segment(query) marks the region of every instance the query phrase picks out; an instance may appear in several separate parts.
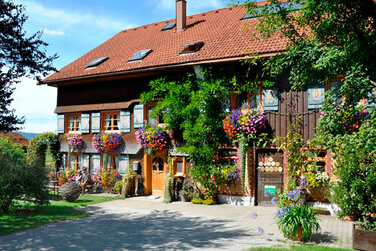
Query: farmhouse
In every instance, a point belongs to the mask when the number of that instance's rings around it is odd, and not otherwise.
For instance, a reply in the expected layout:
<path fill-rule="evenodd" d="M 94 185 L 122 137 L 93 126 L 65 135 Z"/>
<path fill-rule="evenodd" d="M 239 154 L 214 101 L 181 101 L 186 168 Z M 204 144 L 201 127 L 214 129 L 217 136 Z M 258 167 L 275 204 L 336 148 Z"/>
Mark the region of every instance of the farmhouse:
<path fill-rule="evenodd" d="M 62 167 L 88 168 L 92 173 L 105 162 L 123 174 L 130 167 L 138 172 L 146 194 L 163 194 L 163 181 L 167 171 L 167 151 L 158 152 L 155 156 L 148 154 L 136 141 L 135 132 L 143 126 L 144 121 L 162 123 L 162 119 L 149 118 L 149 114 L 153 111 L 156 103 L 140 104 L 140 94 L 146 90 L 150 80 L 167 73 L 183 74 L 194 71 L 200 77 L 200 69 L 204 66 L 242 66 L 241 60 L 247 55 L 257 54 L 261 57 L 268 57 L 284 51 L 285 40 L 279 37 L 271 38 L 267 40 L 252 40 L 251 37 L 256 21 L 255 17 L 246 13 L 246 9 L 241 6 L 225 8 L 186 17 L 186 0 L 176 0 L 176 19 L 164 21 L 122 31 L 94 49 L 45 79 L 44 82 L 58 90 L 56 111 L 58 118 L 58 132 L 62 140 L 61 151 L 64 157 Z M 288 71 L 278 78 L 273 88 L 266 88 L 261 84 L 255 93 L 232 94 L 229 98 L 229 109 L 239 108 L 243 110 L 259 108 L 264 111 L 274 135 L 279 136 L 287 136 L 289 117 L 298 113 L 302 115 L 303 133 L 305 140 L 312 139 L 319 115 L 318 108 L 323 103 L 325 91 L 339 84 L 335 81 L 328 83 L 324 86 L 314 84 L 304 92 L 291 92 L 288 80 Z M 244 193 L 239 184 L 229 192 L 221 191 L 220 201 L 246 205 L 269 203 L 271 198 L 264 196 L 265 191 L 272 194 L 287 182 L 286 155 L 277 151 L 277 146 L 266 147 L 250 147 L 247 151 L 247 156 Z M 106 154 L 98 153 L 92 145 L 93 135 L 102 132 L 119 132 L 124 142 L 116 151 Z M 187 176 L 190 163 L 186 156 L 171 149 L 171 154 L 177 156 L 173 163 L 176 176 Z M 239 157 L 239 149 L 235 146 L 227 146 L 217 150 L 221 159 L 230 163 Z M 78 149 L 71 148 L 66 141 L 67 134 L 77 134 L 83 137 L 84 145 Z M 320 169 L 330 173 L 330 159 L 326 151 L 322 151 L 319 155 L 318 164 Z"/>

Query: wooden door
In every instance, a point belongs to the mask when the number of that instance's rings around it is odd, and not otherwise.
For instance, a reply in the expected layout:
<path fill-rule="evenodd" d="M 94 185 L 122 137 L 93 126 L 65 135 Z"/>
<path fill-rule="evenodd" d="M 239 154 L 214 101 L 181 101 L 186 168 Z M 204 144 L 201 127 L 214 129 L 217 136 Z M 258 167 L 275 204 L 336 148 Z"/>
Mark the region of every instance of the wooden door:
<path fill-rule="evenodd" d="M 157 155 L 155 156 L 151 156 L 152 180 L 152 194 L 157 195 L 163 195 L 164 191 L 164 180 L 167 169 L 166 157 L 162 155 Z"/>
<path fill-rule="evenodd" d="M 283 189 L 283 154 L 280 152 L 264 149 L 266 150 L 259 150 L 257 153 L 257 200 L 258 205 L 271 205 L 271 199 L 275 196 L 277 191 Z"/>

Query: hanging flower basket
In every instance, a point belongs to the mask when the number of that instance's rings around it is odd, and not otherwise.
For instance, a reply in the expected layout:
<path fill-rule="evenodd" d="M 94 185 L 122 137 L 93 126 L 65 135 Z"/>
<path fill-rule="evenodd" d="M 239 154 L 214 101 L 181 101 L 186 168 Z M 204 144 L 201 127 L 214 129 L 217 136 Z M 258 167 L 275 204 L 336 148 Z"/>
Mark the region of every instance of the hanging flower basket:
<path fill-rule="evenodd" d="M 82 136 L 80 136 L 76 134 L 69 134 L 67 137 L 67 141 L 69 145 L 76 149 L 77 149 L 81 148 L 83 144 L 83 140 Z"/>
<path fill-rule="evenodd" d="M 165 128 L 154 125 L 145 125 L 144 127 L 136 131 L 136 138 L 137 142 L 144 148 L 149 150 L 147 151 L 151 153 L 156 152 L 161 151 L 167 148 L 170 138 Z"/>
<path fill-rule="evenodd" d="M 92 141 L 92 145 L 94 149 L 98 152 L 114 152 L 120 145 L 122 141 L 122 138 L 120 134 L 114 133 L 108 133 L 102 132 L 102 133 L 94 135 Z"/>

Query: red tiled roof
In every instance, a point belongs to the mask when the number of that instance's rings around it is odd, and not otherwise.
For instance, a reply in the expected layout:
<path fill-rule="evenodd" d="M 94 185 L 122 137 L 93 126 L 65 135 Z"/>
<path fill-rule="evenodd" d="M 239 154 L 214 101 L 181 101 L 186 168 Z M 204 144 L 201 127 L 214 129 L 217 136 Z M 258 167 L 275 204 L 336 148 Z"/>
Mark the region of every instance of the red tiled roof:
<path fill-rule="evenodd" d="M 177 65 L 188 63 L 201 62 L 222 59 L 236 58 L 246 55 L 246 51 L 250 53 L 268 54 L 283 51 L 285 47 L 285 40 L 278 37 L 267 40 L 251 40 L 252 24 L 256 23 L 257 19 L 240 20 L 246 12 L 246 8 L 240 7 L 226 8 L 212 11 L 187 17 L 187 29 L 179 32 L 175 32 L 175 28 L 171 30 L 160 31 L 167 24 L 176 20 L 171 20 L 160 22 L 122 31 L 117 34 L 110 39 L 50 76 L 44 79 L 46 83 L 57 82 L 70 79 L 77 79 L 97 76 L 101 74 L 129 72 L 136 70 L 145 69 L 145 70 L 157 67 Z M 179 55 L 182 49 L 179 45 L 200 41 L 205 42 L 204 46 L 197 52 L 193 54 Z M 146 49 L 154 50 L 147 57 L 140 61 L 129 62 L 127 60 L 137 52 Z M 102 57 L 109 57 L 109 59 L 97 67 L 90 69 L 85 69 L 87 64 L 96 59 Z M 244 28 L 245 24 L 251 24 L 247 32 Z"/>
<path fill-rule="evenodd" d="M 27 139 L 18 133 L 14 132 L 4 133 L 6 132 L 0 132 L 0 138 L 8 138 L 12 143 L 23 146 L 28 146 L 29 142 Z"/>

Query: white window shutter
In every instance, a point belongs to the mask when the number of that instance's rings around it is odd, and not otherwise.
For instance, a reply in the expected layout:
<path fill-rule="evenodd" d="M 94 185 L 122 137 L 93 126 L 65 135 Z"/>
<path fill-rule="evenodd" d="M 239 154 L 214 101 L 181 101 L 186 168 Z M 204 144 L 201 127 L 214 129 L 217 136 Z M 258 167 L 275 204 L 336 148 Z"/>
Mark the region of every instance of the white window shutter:
<path fill-rule="evenodd" d="M 141 128 L 143 127 L 144 117 L 144 105 L 140 104 L 139 105 L 135 105 L 134 110 L 134 128 Z"/>
<path fill-rule="evenodd" d="M 92 113 L 91 116 L 92 116 L 91 123 L 92 121 L 91 126 L 91 132 L 94 133 L 99 133 L 100 131 L 100 113 Z"/>
<path fill-rule="evenodd" d="M 65 132 L 65 126 L 64 119 L 65 115 L 63 114 L 58 114 L 57 117 L 57 130 L 58 134 L 64 134 Z"/>
<path fill-rule="evenodd" d="M 131 132 L 131 122 L 130 111 L 121 111 L 120 114 L 120 131 L 123 133 L 127 133 Z"/>
<path fill-rule="evenodd" d="M 81 115 L 81 127 L 80 129 L 82 133 L 90 133 L 90 114 L 85 113 Z"/>

